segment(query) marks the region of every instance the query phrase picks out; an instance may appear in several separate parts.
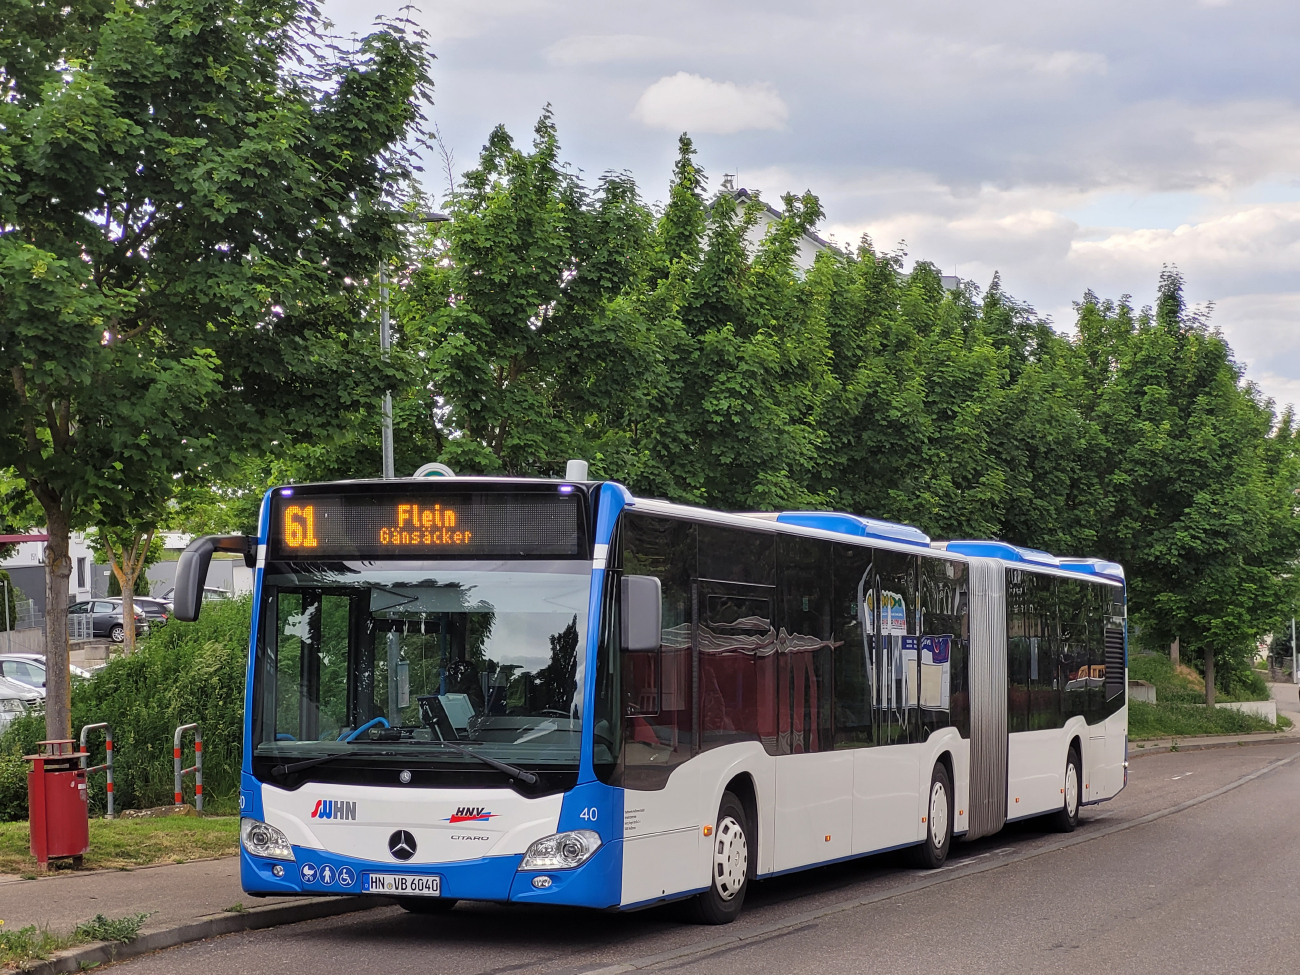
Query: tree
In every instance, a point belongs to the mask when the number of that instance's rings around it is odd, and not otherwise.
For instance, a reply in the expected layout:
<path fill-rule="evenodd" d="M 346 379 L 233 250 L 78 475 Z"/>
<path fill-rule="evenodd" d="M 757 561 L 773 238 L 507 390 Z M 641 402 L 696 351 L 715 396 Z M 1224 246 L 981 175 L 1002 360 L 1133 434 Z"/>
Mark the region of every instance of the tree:
<path fill-rule="evenodd" d="M 650 219 L 629 178 L 614 173 L 601 178 L 594 195 L 559 163 L 556 133 L 548 108 L 536 125 L 531 152 L 518 149 L 502 126 L 493 131 L 475 169 L 466 173 L 452 206 L 453 222 L 445 229 L 447 248 L 431 235 L 426 240 L 432 252 L 396 305 L 400 342 L 427 360 L 428 434 L 441 459 L 458 471 L 526 473 L 562 470 L 565 459 L 585 453 L 580 445 L 599 433 L 600 421 L 591 415 L 616 408 L 635 373 L 636 326 L 610 308 L 610 304 L 642 271 Z"/>
<path fill-rule="evenodd" d="M 10 0 L 0 22 L 0 361 L 7 382 L 0 393 L 0 468 L 14 467 L 42 511 L 47 528 L 47 735 L 63 739 L 69 734 L 66 620 L 69 534 L 101 517 L 110 525 L 152 528 L 171 495 L 188 482 L 211 481 L 246 444 L 309 440 L 329 432 L 403 375 L 400 361 L 381 363 L 363 324 L 366 277 L 398 243 L 387 209 L 411 172 L 399 147 L 418 127 L 429 55 L 399 27 L 385 26 L 347 52 L 319 42 L 317 10 L 303 0 L 275 0 L 250 6 L 233 0 L 163 0 L 148 4 L 81 3 L 58 8 L 30 0 Z"/>
<path fill-rule="evenodd" d="M 1132 613 L 1146 640 L 1165 646 L 1175 640 L 1204 663 L 1207 703 L 1213 703 L 1215 687 L 1248 667 L 1255 638 L 1290 605 L 1290 585 L 1284 578 L 1300 549 L 1300 528 L 1293 506 L 1300 468 L 1294 419 L 1289 409 L 1279 419 L 1254 387 L 1245 383 L 1224 339 L 1209 328 L 1205 315 L 1185 308 L 1181 275 L 1168 268 L 1161 274 L 1156 307 L 1134 317 L 1126 304 L 1101 304 L 1089 296 L 1080 308 L 1080 344 L 1099 383 L 1091 396 L 1091 418 L 1104 441 L 1099 551 L 1127 566 Z M 1227 666 L 1216 679 L 1216 662 Z"/>

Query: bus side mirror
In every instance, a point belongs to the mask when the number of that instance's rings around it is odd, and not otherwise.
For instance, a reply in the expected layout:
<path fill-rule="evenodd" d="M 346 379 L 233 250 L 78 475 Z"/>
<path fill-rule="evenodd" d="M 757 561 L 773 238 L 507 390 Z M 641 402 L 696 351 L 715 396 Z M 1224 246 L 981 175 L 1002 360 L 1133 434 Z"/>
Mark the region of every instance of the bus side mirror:
<path fill-rule="evenodd" d="M 659 649 L 661 644 L 662 598 L 660 579 L 653 576 L 628 575 L 621 579 L 621 642 L 623 651 L 646 651 Z"/>
<path fill-rule="evenodd" d="M 242 535 L 220 536 L 210 535 L 197 538 L 182 553 L 177 566 L 173 596 L 173 615 L 178 620 L 188 622 L 196 621 L 200 613 L 204 589 L 212 554 L 218 550 L 243 554 L 247 563 L 249 551 L 256 552 L 256 540 Z"/>

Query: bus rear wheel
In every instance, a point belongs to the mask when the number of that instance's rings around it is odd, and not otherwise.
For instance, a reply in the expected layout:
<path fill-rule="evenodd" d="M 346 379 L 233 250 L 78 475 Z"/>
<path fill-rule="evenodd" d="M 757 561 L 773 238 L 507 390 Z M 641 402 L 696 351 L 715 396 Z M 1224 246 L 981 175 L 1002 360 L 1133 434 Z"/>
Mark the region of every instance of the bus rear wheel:
<path fill-rule="evenodd" d="M 936 869 L 944 864 L 951 846 L 953 826 L 953 798 L 951 781 L 946 768 L 941 762 L 934 766 L 931 784 L 927 794 L 925 840 L 915 851 L 914 857 L 916 865 L 924 869 Z"/>
<path fill-rule="evenodd" d="M 1078 751 L 1072 746 L 1069 750 L 1065 772 L 1062 808 L 1053 816 L 1053 825 L 1059 832 L 1073 832 L 1077 826 L 1079 821 L 1080 802 L 1081 762 Z"/>
<path fill-rule="evenodd" d="M 727 792 L 722 797 L 713 834 L 710 859 L 711 881 L 709 888 L 695 897 L 692 906 L 694 919 L 700 923 L 716 925 L 731 923 L 740 913 L 748 886 L 751 859 L 750 850 L 750 831 L 744 806 L 734 794 Z"/>
<path fill-rule="evenodd" d="M 406 912 L 422 915 L 435 915 L 449 913 L 459 901 L 455 898 L 429 897 L 417 897 L 413 898 L 398 898 L 397 902 Z"/>

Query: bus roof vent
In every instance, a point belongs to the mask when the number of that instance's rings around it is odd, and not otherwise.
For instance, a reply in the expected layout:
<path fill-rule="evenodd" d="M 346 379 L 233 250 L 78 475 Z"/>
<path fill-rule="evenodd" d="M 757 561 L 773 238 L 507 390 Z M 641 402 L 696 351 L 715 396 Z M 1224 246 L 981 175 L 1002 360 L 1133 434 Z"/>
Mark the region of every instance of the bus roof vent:
<path fill-rule="evenodd" d="M 970 556 L 996 558 L 1011 562 L 1017 562 L 1049 567 L 1060 567 L 1061 561 L 1056 557 L 1044 551 L 1027 548 L 996 540 L 962 540 L 948 542 L 945 547 L 947 551 Z"/>
<path fill-rule="evenodd" d="M 1069 571 L 1106 578 L 1121 582 L 1125 580 L 1125 573 L 1122 565 L 1110 561 L 1093 558 L 1061 558 L 1059 567 Z"/>
<path fill-rule="evenodd" d="M 928 548 L 930 544 L 929 536 L 912 526 L 852 514 L 833 512 L 812 512 L 793 511 L 780 513 L 775 519 L 779 523 L 800 526 L 868 538 L 874 538 L 915 545 Z"/>

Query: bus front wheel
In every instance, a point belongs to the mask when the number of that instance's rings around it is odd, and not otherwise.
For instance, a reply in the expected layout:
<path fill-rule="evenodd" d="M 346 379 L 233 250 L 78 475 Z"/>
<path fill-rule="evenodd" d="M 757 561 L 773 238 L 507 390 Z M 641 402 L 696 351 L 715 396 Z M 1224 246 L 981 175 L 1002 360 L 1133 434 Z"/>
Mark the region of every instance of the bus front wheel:
<path fill-rule="evenodd" d="M 710 858 L 711 882 L 709 888 L 694 898 L 693 907 L 694 918 L 700 923 L 717 925 L 730 923 L 739 915 L 747 891 L 750 868 L 750 831 L 744 806 L 734 794 L 728 792 L 723 795 L 711 840 L 712 844 Z"/>
<path fill-rule="evenodd" d="M 944 864 L 951 846 L 953 827 L 953 798 L 951 781 L 946 768 L 942 763 L 937 763 L 933 769 L 931 785 L 927 794 L 925 825 L 925 841 L 915 851 L 916 865 L 924 869 L 936 869 Z"/>

